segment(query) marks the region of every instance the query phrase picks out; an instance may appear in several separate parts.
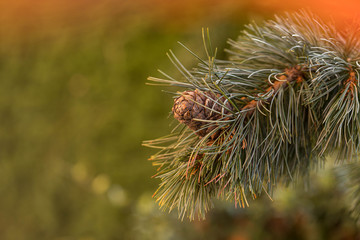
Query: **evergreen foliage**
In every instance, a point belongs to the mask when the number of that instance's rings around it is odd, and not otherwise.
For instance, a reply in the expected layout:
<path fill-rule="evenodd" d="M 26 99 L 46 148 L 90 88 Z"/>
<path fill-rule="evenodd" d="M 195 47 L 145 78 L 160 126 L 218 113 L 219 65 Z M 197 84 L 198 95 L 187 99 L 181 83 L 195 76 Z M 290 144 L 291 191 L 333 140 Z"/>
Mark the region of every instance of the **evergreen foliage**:
<path fill-rule="evenodd" d="M 358 184 L 360 179 L 360 167 L 359 163 L 349 163 L 351 164 L 346 164 L 336 168 L 334 172 L 337 177 L 337 181 L 340 183 L 343 190 L 343 194 L 345 197 L 345 201 L 350 211 L 350 215 L 356 220 L 358 225 L 360 222 L 360 185 Z"/>
<path fill-rule="evenodd" d="M 310 170 L 318 167 L 324 160 L 325 155 L 338 150 L 338 160 L 352 159 L 359 149 L 359 132 L 360 128 L 358 88 L 359 70 L 359 41 L 357 33 L 341 32 L 308 12 L 301 12 L 278 17 L 259 26 L 254 23 L 247 26 L 237 40 L 230 40 L 229 60 L 216 59 L 216 50 L 211 47 L 209 32 L 202 32 L 207 59 L 202 59 L 185 47 L 192 54 L 199 60 L 198 66 L 188 71 L 170 50 L 169 58 L 183 75 L 183 79 L 175 79 L 163 73 L 165 79 L 150 77 L 149 80 L 161 85 L 174 86 L 179 90 L 174 97 L 175 104 L 191 92 L 196 92 L 204 101 L 208 98 L 223 107 L 215 109 L 201 103 L 194 98 L 188 99 L 199 106 L 196 111 L 203 107 L 211 115 L 213 111 L 217 118 L 206 117 L 201 119 L 194 118 L 190 120 L 201 122 L 199 129 L 190 128 L 180 123 L 169 136 L 150 141 L 145 141 L 144 145 L 161 149 L 158 153 L 150 158 L 158 169 L 156 176 L 162 181 L 155 195 L 160 206 L 171 210 L 177 208 L 181 218 L 188 217 L 193 220 L 197 214 L 201 219 L 212 206 L 213 198 L 233 200 L 236 206 L 248 206 L 248 197 L 255 198 L 264 192 L 271 197 L 274 186 L 280 183 L 288 183 L 300 177 L 306 178 Z M 194 109 L 188 109 L 190 115 Z M 200 135 L 200 131 L 208 133 Z"/>

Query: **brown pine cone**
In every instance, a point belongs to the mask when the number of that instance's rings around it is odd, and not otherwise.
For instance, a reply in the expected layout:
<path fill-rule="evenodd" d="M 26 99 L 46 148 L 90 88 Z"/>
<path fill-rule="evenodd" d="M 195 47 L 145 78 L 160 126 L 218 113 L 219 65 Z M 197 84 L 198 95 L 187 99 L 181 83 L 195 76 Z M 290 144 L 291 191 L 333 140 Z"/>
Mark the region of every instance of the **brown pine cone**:
<path fill-rule="evenodd" d="M 196 132 L 197 136 L 203 137 L 217 127 L 216 123 L 212 124 L 206 128 L 205 125 L 209 125 L 209 122 L 199 121 L 200 120 L 214 120 L 223 119 L 225 116 L 230 114 L 233 109 L 232 105 L 227 101 L 225 97 L 220 94 L 215 94 L 208 91 L 204 92 L 197 89 L 194 91 L 186 91 L 181 94 L 183 95 L 174 100 L 174 105 L 172 109 L 174 116 L 178 121 L 187 125 L 191 129 Z M 214 140 L 221 132 L 218 131 L 210 137 Z"/>

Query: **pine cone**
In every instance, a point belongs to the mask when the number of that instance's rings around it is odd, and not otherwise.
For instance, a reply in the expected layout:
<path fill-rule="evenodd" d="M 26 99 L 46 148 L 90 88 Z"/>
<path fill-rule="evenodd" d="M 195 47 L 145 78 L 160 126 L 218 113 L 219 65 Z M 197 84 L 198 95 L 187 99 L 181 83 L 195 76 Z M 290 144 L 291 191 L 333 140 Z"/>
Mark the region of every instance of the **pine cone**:
<path fill-rule="evenodd" d="M 183 95 L 174 100 L 174 105 L 172 109 L 175 118 L 180 122 L 185 124 L 199 136 L 203 137 L 213 130 L 217 127 L 217 123 L 211 124 L 200 120 L 212 120 L 214 121 L 225 118 L 229 119 L 229 115 L 233 110 L 233 106 L 227 101 L 225 97 L 220 94 L 216 94 L 208 91 L 204 92 L 197 89 L 194 91 L 186 91 L 181 94 Z M 215 132 L 211 137 L 214 141 L 219 135 L 220 131 Z"/>

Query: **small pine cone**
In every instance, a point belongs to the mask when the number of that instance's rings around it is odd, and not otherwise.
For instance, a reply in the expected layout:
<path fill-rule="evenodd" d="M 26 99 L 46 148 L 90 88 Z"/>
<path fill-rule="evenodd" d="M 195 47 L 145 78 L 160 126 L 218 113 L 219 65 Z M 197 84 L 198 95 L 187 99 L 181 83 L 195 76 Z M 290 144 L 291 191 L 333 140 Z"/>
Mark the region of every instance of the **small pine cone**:
<path fill-rule="evenodd" d="M 214 124 L 205 128 L 204 126 L 209 124 L 208 122 L 198 121 L 201 120 L 214 120 L 223 119 L 226 115 L 230 114 L 233 109 L 232 105 L 227 101 L 225 97 L 219 94 L 215 94 L 209 91 L 203 92 L 197 89 L 194 91 L 186 91 L 181 94 L 183 95 L 174 100 L 174 105 L 172 109 L 173 114 L 175 119 L 182 123 L 186 124 L 191 130 L 195 131 L 198 136 L 203 137 L 210 132 L 216 128 L 216 124 Z M 210 137 L 214 140 L 221 133 L 218 131 Z"/>

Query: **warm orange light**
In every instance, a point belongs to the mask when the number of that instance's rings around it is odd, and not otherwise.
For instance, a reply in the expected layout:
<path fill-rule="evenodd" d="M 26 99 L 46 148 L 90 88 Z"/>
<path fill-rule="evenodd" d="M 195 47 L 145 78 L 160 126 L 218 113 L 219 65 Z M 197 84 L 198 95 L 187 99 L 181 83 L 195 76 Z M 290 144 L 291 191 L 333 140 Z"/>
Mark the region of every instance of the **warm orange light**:
<path fill-rule="evenodd" d="M 345 0 L 341 1 L 337 0 L 305 0 L 297 1 L 273 0 L 269 0 L 263 1 L 257 0 L 256 3 L 260 8 L 262 8 L 278 12 L 285 11 L 295 11 L 299 9 L 309 10 L 315 14 L 328 19 L 333 19 L 337 25 L 345 24 L 346 22 L 360 20 L 360 13 L 359 15 L 360 8 L 360 1 L 356 0 Z"/>

